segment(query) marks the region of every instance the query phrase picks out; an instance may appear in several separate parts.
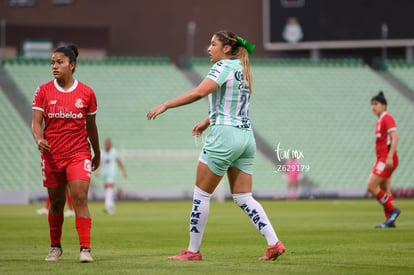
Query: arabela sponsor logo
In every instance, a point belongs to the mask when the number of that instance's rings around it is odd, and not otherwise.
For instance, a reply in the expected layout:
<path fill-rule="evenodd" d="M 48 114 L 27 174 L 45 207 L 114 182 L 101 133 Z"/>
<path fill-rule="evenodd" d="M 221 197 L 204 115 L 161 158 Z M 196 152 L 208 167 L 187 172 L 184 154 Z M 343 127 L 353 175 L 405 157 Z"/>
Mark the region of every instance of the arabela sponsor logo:
<path fill-rule="evenodd" d="M 81 113 L 75 114 L 77 113 L 71 113 L 73 112 L 67 113 L 60 112 L 58 113 L 49 113 L 48 116 L 50 118 L 68 118 L 77 119 L 81 119 L 83 118 L 83 114 Z"/>

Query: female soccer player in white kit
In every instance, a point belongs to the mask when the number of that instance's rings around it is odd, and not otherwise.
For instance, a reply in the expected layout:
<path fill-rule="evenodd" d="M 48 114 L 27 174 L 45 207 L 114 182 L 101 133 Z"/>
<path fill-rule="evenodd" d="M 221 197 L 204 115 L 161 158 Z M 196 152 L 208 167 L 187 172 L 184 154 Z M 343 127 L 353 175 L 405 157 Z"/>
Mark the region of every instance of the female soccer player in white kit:
<path fill-rule="evenodd" d="M 104 212 L 108 214 L 115 214 L 115 204 L 114 187 L 116 182 L 117 174 L 117 166 L 119 166 L 123 174 L 123 178 L 127 178 L 127 174 L 124 165 L 119 157 L 118 150 L 112 146 L 112 141 L 108 137 L 104 142 L 104 148 L 101 152 L 101 162 L 100 173 L 103 178 L 105 187 L 105 205 Z"/>
<path fill-rule="evenodd" d="M 232 32 L 220 31 L 213 35 L 208 51 L 211 60 L 214 64 L 207 76 L 196 88 L 149 111 L 147 115 L 148 120 L 154 119 L 168 109 L 188 104 L 208 96 L 209 106 L 209 117 L 195 126 L 192 131 L 194 136 L 201 136 L 202 132 L 211 126 L 198 162 L 192 209 L 190 220 L 190 241 L 188 249 L 177 255 L 168 258 L 174 260 L 202 260 L 200 249 L 203 235 L 208 218 L 210 205 L 210 198 L 223 176 L 227 173 L 231 191 L 234 201 L 247 215 L 258 231 L 266 238 L 268 246 L 264 255 L 260 260 L 274 260 L 285 252 L 285 248 L 278 238 L 262 206 L 252 197 L 252 168 L 256 150 L 256 145 L 248 114 L 250 97 L 252 90 L 252 78 L 249 64 L 248 53 L 252 54 L 254 46 Z"/>

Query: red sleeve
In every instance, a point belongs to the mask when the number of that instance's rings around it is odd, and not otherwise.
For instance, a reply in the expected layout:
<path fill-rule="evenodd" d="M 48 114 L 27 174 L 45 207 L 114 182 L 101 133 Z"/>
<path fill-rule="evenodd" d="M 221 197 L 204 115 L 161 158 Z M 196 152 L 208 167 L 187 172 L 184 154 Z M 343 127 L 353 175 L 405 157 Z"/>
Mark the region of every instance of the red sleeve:
<path fill-rule="evenodd" d="M 87 112 L 88 115 L 91 115 L 96 114 L 97 110 L 97 102 L 95 94 L 93 90 L 91 88 L 90 90 L 90 95 L 88 107 Z"/>
<path fill-rule="evenodd" d="M 35 92 L 32 104 L 32 109 L 35 109 L 44 112 L 44 93 L 42 88 L 41 90 L 41 86 L 37 88 Z"/>
<path fill-rule="evenodd" d="M 384 117 L 383 126 L 384 124 L 384 129 L 386 129 L 387 133 L 394 131 L 396 131 L 396 125 L 394 120 L 392 116 L 391 115 L 387 115 Z"/>

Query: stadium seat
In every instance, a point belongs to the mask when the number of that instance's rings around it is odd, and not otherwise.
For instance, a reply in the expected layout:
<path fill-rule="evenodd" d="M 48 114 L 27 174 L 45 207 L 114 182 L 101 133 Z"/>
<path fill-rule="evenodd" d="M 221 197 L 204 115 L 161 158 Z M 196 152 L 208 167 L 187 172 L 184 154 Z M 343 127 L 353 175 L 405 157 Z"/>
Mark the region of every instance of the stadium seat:
<path fill-rule="evenodd" d="M 2 118 L 0 121 L 0 149 L 1 153 L 0 162 L 0 191 L 15 191 L 19 190 L 30 191 L 42 190 L 42 183 L 40 167 L 40 154 L 37 150 L 36 146 L 31 135 L 30 128 L 24 122 L 20 116 L 6 97 L 0 88 L 0 115 Z"/>
<path fill-rule="evenodd" d="M 386 63 L 387 70 L 398 79 L 404 83 L 405 85 L 409 87 L 411 91 L 414 91 L 414 62 L 407 62 L 403 60 L 388 60 Z"/>

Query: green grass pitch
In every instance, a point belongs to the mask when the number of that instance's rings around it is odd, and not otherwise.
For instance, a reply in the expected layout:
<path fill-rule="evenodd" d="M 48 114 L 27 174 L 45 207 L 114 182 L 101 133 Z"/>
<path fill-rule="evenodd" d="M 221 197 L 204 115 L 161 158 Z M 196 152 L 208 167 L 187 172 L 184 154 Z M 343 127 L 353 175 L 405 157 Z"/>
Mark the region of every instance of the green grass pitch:
<path fill-rule="evenodd" d="M 177 254 L 188 246 L 188 219 L 191 208 L 191 201 L 153 201 L 117 202 L 117 215 L 110 216 L 103 214 L 103 202 L 90 202 L 90 209 L 93 217 L 92 236 L 92 252 L 95 262 L 86 264 L 79 263 L 79 245 L 73 217 L 65 218 L 62 241 L 64 252 L 59 262 L 45 262 L 44 258 L 48 252 L 49 239 L 47 217 L 35 215 L 35 210 L 41 207 L 41 204 L 22 205 L 0 205 L 0 274 L 414 274 L 414 200 L 396 200 L 396 204 L 403 210 L 395 229 L 374 229 L 373 226 L 384 221 L 381 207 L 374 199 L 366 200 L 312 200 L 290 201 L 261 201 L 279 236 L 288 251 L 276 261 L 268 262 L 257 261 L 266 246 L 264 238 L 257 232 L 243 212 L 231 200 L 223 203 L 212 201 L 209 218 L 202 248 L 203 262 L 180 262 L 167 260 L 168 256 Z"/>

